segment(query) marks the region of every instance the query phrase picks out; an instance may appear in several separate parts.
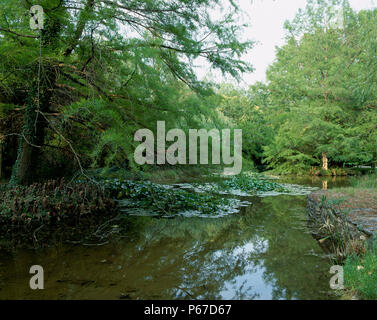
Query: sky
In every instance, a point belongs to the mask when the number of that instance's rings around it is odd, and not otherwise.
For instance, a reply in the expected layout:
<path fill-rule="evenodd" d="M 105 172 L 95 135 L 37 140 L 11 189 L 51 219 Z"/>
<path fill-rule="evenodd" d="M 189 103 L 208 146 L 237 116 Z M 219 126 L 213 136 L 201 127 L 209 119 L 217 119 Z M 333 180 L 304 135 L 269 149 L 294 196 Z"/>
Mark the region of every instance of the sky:
<path fill-rule="evenodd" d="M 283 46 L 285 33 L 283 27 L 285 20 L 292 20 L 300 8 L 305 8 L 307 0 L 238 0 L 241 9 L 246 12 L 245 21 L 250 25 L 245 31 L 243 40 L 252 40 L 257 41 L 256 45 L 242 58 L 246 61 L 252 64 L 255 69 L 253 73 L 243 75 L 240 85 L 246 87 L 253 84 L 258 81 L 265 81 L 265 73 L 268 67 L 275 59 L 275 46 Z M 209 65 L 201 64 L 196 70 L 199 80 L 208 77 L 223 81 L 227 81 L 229 79 L 224 79 L 221 74 L 216 72 L 211 75 Z M 371 9 L 377 7 L 377 0 L 349 0 L 352 8 L 358 11 L 364 9 Z"/>

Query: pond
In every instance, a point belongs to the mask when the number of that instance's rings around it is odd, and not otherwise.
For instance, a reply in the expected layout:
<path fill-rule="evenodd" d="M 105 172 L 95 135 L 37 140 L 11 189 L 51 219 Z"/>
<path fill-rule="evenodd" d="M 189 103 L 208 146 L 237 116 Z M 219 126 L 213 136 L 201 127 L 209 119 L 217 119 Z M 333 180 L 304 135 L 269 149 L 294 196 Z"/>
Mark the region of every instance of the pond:
<path fill-rule="evenodd" d="M 331 261 L 311 235 L 307 227 L 306 196 L 279 195 L 263 197 L 249 197 L 250 205 L 242 208 L 238 213 L 213 219 L 196 217 L 177 217 L 173 219 L 158 219 L 150 217 L 130 217 L 130 231 L 121 241 L 103 246 L 85 246 L 61 245 L 41 250 L 19 250 L 13 253 L 0 253 L 0 299 L 247 299 L 337 299 L 337 295 L 329 286 Z M 29 287 L 31 265 L 41 265 L 44 269 L 45 289 L 33 291 Z M 323 187 L 322 180 L 300 179 L 283 181 L 310 186 Z M 327 182 L 328 188 L 347 184 L 347 179 L 335 179 Z"/>

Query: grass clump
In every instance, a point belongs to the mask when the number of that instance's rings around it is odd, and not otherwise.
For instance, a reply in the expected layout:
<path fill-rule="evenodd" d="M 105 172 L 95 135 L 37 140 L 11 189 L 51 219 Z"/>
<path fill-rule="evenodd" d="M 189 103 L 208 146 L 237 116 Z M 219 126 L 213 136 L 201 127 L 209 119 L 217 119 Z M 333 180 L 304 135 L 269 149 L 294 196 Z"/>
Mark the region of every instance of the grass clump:
<path fill-rule="evenodd" d="M 345 287 L 358 295 L 359 299 L 375 300 L 377 299 L 377 238 L 375 237 L 372 245 L 369 246 L 369 248 L 363 256 L 359 256 L 355 254 L 348 257 L 344 265 Z"/>

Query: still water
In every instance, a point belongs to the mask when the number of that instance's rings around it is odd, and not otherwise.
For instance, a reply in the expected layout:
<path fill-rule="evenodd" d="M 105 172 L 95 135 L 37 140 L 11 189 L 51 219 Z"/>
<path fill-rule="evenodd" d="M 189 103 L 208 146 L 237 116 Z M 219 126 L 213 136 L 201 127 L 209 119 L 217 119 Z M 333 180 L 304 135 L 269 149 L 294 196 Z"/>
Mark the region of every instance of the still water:
<path fill-rule="evenodd" d="M 306 225 L 306 197 L 281 195 L 272 197 L 249 197 L 251 205 L 242 209 L 239 213 L 215 219 L 193 217 L 189 218 L 161 219 L 146 217 L 130 217 L 130 231 L 124 239 L 108 245 L 95 247 L 63 245 L 37 251 L 29 250 L 20 250 L 12 254 L 0 252 L 0 299 L 337 299 L 336 294 L 329 287 L 331 262 L 310 234 Z M 45 289 L 33 291 L 29 287 L 31 265 L 41 265 L 44 269 Z M 323 187 L 322 180 L 295 180 L 294 183 L 310 186 Z M 328 180 L 327 188 L 347 184 L 347 179 Z"/>

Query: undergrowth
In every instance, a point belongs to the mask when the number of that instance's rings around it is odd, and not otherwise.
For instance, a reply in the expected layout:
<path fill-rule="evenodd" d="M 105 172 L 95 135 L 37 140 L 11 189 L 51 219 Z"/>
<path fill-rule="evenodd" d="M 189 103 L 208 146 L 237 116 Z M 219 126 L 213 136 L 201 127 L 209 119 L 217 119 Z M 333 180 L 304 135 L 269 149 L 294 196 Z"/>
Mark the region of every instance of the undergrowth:
<path fill-rule="evenodd" d="M 345 287 L 353 292 L 355 292 L 360 299 L 375 300 L 377 299 L 377 239 L 375 236 L 371 243 L 367 249 L 365 254 L 361 256 L 354 254 L 348 257 L 344 265 Z"/>

